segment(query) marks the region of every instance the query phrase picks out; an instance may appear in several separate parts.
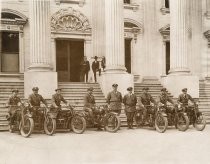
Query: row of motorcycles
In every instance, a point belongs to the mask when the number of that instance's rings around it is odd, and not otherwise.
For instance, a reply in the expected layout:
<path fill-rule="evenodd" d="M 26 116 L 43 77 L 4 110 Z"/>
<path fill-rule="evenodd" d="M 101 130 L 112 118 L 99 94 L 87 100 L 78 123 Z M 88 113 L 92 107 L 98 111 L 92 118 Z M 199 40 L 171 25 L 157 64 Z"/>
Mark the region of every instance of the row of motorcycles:
<path fill-rule="evenodd" d="M 95 107 L 93 114 L 94 118 L 90 117 L 89 112 L 83 111 L 75 110 L 75 106 L 65 106 L 58 112 L 53 111 L 46 107 L 37 107 L 37 111 L 32 111 L 28 103 L 24 102 L 26 103 L 15 106 L 17 110 L 15 111 L 22 117 L 19 121 L 15 116 L 14 124 L 9 126 L 10 132 L 18 132 L 24 137 L 28 137 L 35 131 L 44 131 L 48 135 L 53 135 L 57 131 L 61 130 L 70 131 L 79 134 L 83 133 L 87 127 L 100 127 L 104 128 L 107 132 L 117 132 L 121 125 L 120 119 L 117 113 L 110 111 L 107 105 L 104 105 Z M 186 108 L 177 105 L 169 107 L 169 106 L 160 105 L 156 108 L 153 104 L 146 107 L 149 108 L 153 108 L 155 112 L 148 112 L 145 120 L 142 108 L 137 110 L 136 111 L 134 117 L 135 123 L 137 127 L 149 126 L 156 129 L 159 133 L 164 133 L 169 126 L 176 126 L 174 127 L 181 131 L 186 131 L 189 127 L 189 125 L 193 125 L 196 129 L 200 131 L 204 130 L 206 125 L 206 121 L 202 113 L 198 112 L 198 104 L 195 104 Z M 168 112 L 166 108 L 171 108 L 172 112 Z"/>
<path fill-rule="evenodd" d="M 162 105 L 158 105 L 160 106 L 156 107 L 152 105 L 147 106 L 147 108 L 153 108 L 155 112 L 148 113 L 146 117 L 146 121 L 143 120 L 143 111 L 141 110 L 137 110 L 134 117 L 137 127 L 145 126 L 144 122 L 147 122 L 149 127 L 151 127 L 155 128 L 158 132 L 163 133 L 165 132 L 169 125 L 169 127 L 175 126 L 175 128 L 181 131 L 185 131 L 190 127 L 188 126 L 193 125 L 198 131 L 202 131 L 204 130 L 206 125 L 206 121 L 202 113 L 203 112 L 198 112 L 198 105 L 196 102 L 195 104 L 183 107 L 182 105 L 168 106 Z M 170 112 L 167 111 L 167 109 L 170 109 Z"/>
<path fill-rule="evenodd" d="M 37 132 L 44 131 L 48 135 L 53 135 L 57 131 L 61 130 L 62 131 L 72 131 L 75 133 L 80 134 L 84 132 L 87 127 L 103 127 L 106 131 L 111 132 L 116 132 L 120 128 L 121 122 L 119 118 L 116 113 L 110 111 L 106 105 L 100 106 L 95 107 L 94 114 L 94 119 L 93 121 L 88 112 L 84 111 L 79 111 L 75 110 L 75 106 L 66 106 L 61 108 L 63 109 L 58 112 L 53 111 L 46 107 L 37 107 L 36 111 L 30 110 L 32 109 L 26 101 L 25 103 L 12 107 L 16 107 L 16 114 L 20 114 L 21 118 L 20 120 L 14 117 L 14 121 L 13 125 L 9 125 L 10 132 L 16 132 L 20 133 L 24 137 L 28 137 L 34 132 L 39 131 Z"/>

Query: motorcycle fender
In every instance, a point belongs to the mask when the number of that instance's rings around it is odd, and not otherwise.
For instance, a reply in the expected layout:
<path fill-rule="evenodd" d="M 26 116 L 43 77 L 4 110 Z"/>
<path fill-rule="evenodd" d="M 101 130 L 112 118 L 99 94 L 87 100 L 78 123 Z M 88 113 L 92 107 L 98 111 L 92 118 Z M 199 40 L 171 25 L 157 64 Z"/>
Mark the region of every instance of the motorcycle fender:
<path fill-rule="evenodd" d="M 27 117 L 32 118 L 32 114 L 26 114 Z"/>
<path fill-rule="evenodd" d="M 86 114 L 77 112 L 76 111 L 75 116 L 85 117 L 85 115 Z"/>
<path fill-rule="evenodd" d="M 56 119 L 57 117 L 57 113 L 48 113 L 49 118 Z"/>
<path fill-rule="evenodd" d="M 187 113 L 183 113 L 184 116 L 187 116 Z"/>
<path fill-rule="evenodd" d="M 167 117 L 167 114 L 166 113 L 162 113 L 160 114 L 164 117 Z"/>
<path fill-rule="evenodd" d="M 107 115 L 111 115 L 112 114 L 117 116 L 118 114 L 119 113 L 111 112 Z"/>

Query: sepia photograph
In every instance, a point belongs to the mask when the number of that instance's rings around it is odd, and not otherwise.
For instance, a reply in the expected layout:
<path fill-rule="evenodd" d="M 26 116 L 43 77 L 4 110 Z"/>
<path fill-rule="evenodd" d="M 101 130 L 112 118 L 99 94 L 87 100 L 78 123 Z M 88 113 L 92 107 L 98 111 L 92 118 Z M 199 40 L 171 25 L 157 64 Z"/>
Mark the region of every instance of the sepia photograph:
<path fill-rule="evenodd" d="M 0 0 L 0 9 L 1 13 L 0 24 L 0 164 L 206 164 L 210 163 L 210 0 Z"/>

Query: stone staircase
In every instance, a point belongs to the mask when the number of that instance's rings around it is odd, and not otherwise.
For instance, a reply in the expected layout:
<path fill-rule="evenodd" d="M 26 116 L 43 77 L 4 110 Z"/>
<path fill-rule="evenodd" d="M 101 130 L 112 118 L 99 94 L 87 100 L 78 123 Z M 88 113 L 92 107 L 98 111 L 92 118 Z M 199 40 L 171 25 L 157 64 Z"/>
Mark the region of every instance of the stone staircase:
<path fill-rule="evenodd" d="M 199 110 L 203 112 L 206 118 L 208 124 L 209 122 L 210 124 L 210 83 L 205 83 L 204 81 L 200 81 L 199 86 Z"/>
<path fill-rule="evenodd" d="M 11 93 L 12 89 L 18 89 L 19 91 L 19 96 L 22 100 L 24 96 L 24 83 L 22 82 L 0 82 L 0 130 L 8 130 L 8 121 L 6 120 L 6 116 L 8 113 L 8 108 L 5 107 L 5 104 L 10 96 L 11 96 Z"/>

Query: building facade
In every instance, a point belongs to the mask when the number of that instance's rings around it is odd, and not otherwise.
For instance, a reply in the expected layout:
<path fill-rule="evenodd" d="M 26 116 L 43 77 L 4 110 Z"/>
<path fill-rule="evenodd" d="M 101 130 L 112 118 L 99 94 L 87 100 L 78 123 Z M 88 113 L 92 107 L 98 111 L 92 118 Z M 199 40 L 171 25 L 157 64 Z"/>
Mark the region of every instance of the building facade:
<path fill-rule="evenodd" d="M 0 81 L 24 81 L 24 92 L 26 97 L 30 93 L 33 86 L 38 86 L 45 97 L 50 97 L 59 82 L 80 82 L 79 75 L 80 63 L 84 55 L 87 57 L 91 64 L 95 55 L 100 59 L 104 56 L 106 59 L 106 69 L 99 78 L 99 83 L 105 95 L 110 88 L 112 83 L 118 83 L 120 91 L 125 92 L 128 86 L 133 86 L 135 82 L 141 83 L 143 78 L 157 78 L 176 98 L 180 92 L 181 88 L 187 87 L 192 88 L 188 91 L 195 97 L 199 97 L 199 80 L 209 81 L 210 71 L 210 0 L 118 0 L 14 0 L 2 0 L 1 3 L 0 53 Z M 90 70 L 89 77 L 89 82 L 94 82 L 93 74 Z"/>

